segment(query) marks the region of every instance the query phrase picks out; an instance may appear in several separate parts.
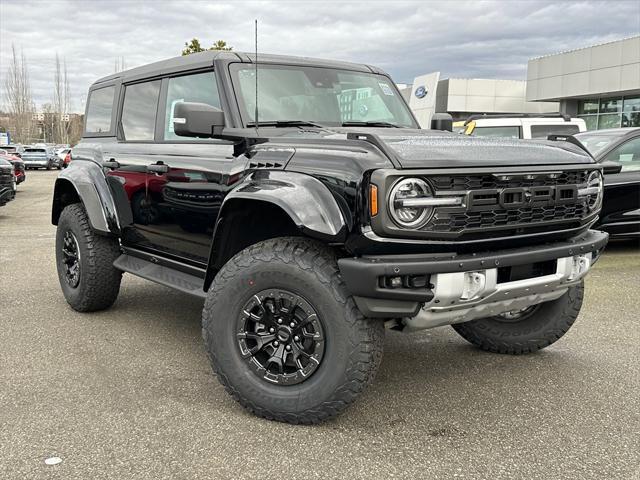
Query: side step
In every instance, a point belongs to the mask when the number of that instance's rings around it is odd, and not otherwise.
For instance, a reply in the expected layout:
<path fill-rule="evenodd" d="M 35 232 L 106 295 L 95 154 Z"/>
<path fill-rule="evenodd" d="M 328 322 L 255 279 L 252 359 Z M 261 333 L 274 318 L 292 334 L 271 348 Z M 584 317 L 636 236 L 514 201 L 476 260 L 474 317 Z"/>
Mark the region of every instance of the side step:
<path fill-rule="evenodd" d="M 191 274 L 175 270 L 152 262 L 144 259 L 125 254 L 121 254 L 113 263 L 114 267 L 118 269 L 152 281 L 204 299 L 206 296 L 204 289 L 204 279 Z"/>

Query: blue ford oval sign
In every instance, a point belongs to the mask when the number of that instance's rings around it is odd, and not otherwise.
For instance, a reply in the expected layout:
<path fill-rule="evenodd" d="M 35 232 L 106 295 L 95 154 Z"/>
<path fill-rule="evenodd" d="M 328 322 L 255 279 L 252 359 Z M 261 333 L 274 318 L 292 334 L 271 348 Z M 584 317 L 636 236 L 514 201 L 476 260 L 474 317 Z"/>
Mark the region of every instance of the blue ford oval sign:
<path fill-rule="evenodd" d="M 419 86 L 415 91 L 415 96 L 418 98 L 422 98 L 426 96 L 428 92 L 425 86 Z"/>

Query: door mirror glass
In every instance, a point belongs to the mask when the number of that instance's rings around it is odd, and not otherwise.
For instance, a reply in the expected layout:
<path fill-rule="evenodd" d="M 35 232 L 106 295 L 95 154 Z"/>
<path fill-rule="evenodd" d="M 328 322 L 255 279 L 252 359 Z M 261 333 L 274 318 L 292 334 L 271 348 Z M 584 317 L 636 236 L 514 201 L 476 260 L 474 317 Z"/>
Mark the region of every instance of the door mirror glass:
<path fill-rule="evenodd" d="M 224 112 L 218 108 L 203 103 L 183 102 L 175 103 L 173 121 L 175 135 L 189 137 L 213 137 L 220 134 L 225 125 Z"/>

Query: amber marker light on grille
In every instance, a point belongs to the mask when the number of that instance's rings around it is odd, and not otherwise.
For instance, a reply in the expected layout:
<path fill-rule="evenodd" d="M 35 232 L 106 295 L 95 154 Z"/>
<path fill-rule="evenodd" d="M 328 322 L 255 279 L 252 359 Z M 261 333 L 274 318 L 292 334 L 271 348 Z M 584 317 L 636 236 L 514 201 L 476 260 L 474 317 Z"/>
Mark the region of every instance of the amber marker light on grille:
<path fill-rule="evenodd" d="M 372 217 L 378 215 L 378 187 L 371 183 L 369 191 L 370 195 L 369 196 L 370 214 Z"/>

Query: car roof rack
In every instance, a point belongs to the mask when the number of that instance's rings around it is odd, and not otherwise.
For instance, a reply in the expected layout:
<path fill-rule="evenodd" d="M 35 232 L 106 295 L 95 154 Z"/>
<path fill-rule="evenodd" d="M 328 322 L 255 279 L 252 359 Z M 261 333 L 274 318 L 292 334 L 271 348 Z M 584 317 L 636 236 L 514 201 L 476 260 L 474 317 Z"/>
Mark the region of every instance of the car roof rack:
<path fill-rule="evenodd" d="M 497 113 L 487 114 L 474 114 L 468 117 L 465 122 L 465 126 L 471 122 L 479 119 L 504 118 L 561 118 L 565 121 L 569 122 L 572 118 L 568 115 L 557 112 L 553 113 L 541 113 L 537 114 L 531 113 L 511 113 L 501 114 Z"/>

